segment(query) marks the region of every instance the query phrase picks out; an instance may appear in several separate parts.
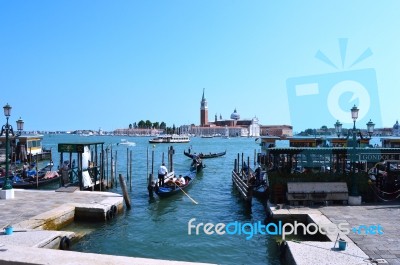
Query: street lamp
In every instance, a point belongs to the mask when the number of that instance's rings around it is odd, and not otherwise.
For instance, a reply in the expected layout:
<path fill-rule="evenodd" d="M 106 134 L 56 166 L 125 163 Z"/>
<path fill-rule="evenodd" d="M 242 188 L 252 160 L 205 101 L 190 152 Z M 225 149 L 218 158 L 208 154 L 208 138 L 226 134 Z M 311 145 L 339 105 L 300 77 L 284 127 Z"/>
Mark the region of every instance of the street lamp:
<path fill-rule="evenodd" d="M 342 123 L 339 122 L 339 120 L 336 120 L 338 121 L 334 124 L 336 133 L 338 137 L 339 139 L 342 131 Z"/>
<path fill-rule="evenodd" d="M 356 182 L 355 168 L 357 158 L 356 160 L 357 155 L 356 151 L 357 143 L 357 131 L 355 123 L 358 118 L 359 109 L 358 109 L 355 104 L 351 109 L 351 116 L 353 120 L 352 139 L 352 149 L 350 154 L 351 170 L 350 175 L 351 173 L 351 185 L 350 196 L 359 196 L 357 183 Z M 366 125 L 367 125 L 367 131 L 370 139 L 373 133 L 375 124 L 370 120 Z M 334 124 L 336 133 L 337 133 L 338 138 L 340 137 L 342 130 L 342 124 L 337 120 L 338 121 Z M 347 138 L 348 139 L 350 135 L 350 133 L 348 133 Z M 362 136 L 360 132 L 360 136 L 362 139 Z"/>
<path fill-rule="evenodd" d="M 7 103 L 3 108 L 4 110 L 4 114 L 6 118 L 6 124 L 2 126 L 0 136 L 4 136 L 2 135 L 5 134 L 6 146 L 6 171 L 5 178 L 2 189 L 5 190 L 9 190 L 13 188 L 12 185 L 12 181 L 10 181 L 9 176 L 9 163 L 8 159 L 9 155 L 9 144 L 10 146 L 9 139 L 10 132 L 13 137 L 15 135 L 12 127 L 8 122 L 11 112 L 12 107 Z M 22 133 L 24 123 L 22 119 L 20 118 L 17 122 L 17 130 L 18 128 L 17 136 L 18 136 Z"/>
<path fill-rule="evenodd" d="M 375 124 L 371 121 L 371 118 L 370 121 L 366 124 L 367 126 L 367 131 L 370 138 L 371 139 L 374 129 Z"/>
<path fill-rule="evenodd" d="M 353 121 L 353 125 L 352 136 L 353 142 L 352 140 L 353 147 L 351 157 L 351 167 L 352 165 L 351 174 L 351 196 L 358 196 L 358 189 L 356 181 L 355 171 L 356 151 L 357 142 L 356 135 L 357 133 L 355 124 L 358 117 L 358 115 L 359 109 L 358 109 L 355 104 L 351 110 L 351 114 Z"/>

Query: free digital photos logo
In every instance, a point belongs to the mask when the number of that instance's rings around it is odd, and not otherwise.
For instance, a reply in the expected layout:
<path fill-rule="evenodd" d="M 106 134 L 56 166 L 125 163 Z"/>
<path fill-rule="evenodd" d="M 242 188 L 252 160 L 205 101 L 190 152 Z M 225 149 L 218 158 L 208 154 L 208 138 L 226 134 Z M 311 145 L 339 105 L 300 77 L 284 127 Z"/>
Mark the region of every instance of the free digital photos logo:
<path fill-rule="evenodd" d="M 318 126 L 326 125 L 331 128 L 337 120 L 349 127 L 353 122 L 351 118 L 350 110 L 355 104 L 359 109 L 359 116 L 357 121 L 360 125 L 360 128 L 364 128 L 363 124 L 366 124 L 371 118 L 379 127 L 381 124 L 381 116 L 376 75 L 375 69 L 371 68 L 352 70 L 348 70 L 371 56 L 373 52 L 368 48 L 358 56 L 356 60 L 349 64 L 346 63 L 346 58 L 348 39 L 339 39 L 339 44 L 341 63 L 341 71 L 338 72 L 290 78 L 286 81 L 291 120 L 291 124 L 296 128 L 315 128 Z M 318 51 L 315 56 L 318 59 L 336 69 L 340 68 L 322 52 Z"/>

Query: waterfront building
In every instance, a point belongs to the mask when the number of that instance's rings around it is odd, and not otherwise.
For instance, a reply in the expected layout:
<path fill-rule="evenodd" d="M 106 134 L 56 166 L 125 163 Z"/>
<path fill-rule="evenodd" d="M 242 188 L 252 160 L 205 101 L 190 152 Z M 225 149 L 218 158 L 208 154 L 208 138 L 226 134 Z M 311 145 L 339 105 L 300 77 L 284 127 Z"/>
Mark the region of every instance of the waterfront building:
<path fill-rule="evenodd" d="M 208 121 L 208 105 L 207 101 L 205 97 L 205 90 L 203 89 L 202 99 L 200 105 L 200 126 L 192 126 L 190 133 L 201 136 L 218 136 L 241 137 L 260 137 L 260 128 L 259 121 L 257 117 L 253 117 L 252 119 L 241 119 L 239 114 L 236 108 L 234 110 L 229 119 L 223 119 L 220 113 L 219 119 L 216 113 L 214 121 Z M 227 131 L 230 135 L 225 135 Z"/>
<path fill-rule="evenodd" d="M 293 136 L 293 127 L 289 125 L 264 125 L 260 126 L 260 128 L 261 132 L 259 133 L 263 136 L 270 136 L 285 137 L 289 137 Z"/>

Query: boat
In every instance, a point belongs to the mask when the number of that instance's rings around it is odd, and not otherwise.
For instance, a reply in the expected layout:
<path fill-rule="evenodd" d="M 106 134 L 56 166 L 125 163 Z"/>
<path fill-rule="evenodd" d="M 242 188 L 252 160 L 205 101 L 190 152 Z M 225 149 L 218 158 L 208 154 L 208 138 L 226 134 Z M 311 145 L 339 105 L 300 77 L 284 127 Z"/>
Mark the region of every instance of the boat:
<path fill-rule="evenodd" d="M 119 145 L 123 145 L 132 146 L 136 146 L 136 143 L 128 141 L 125 139 L 121 139 L 120 143 L 116 144 Z"/>
<path fill-rule="evenodd" d="M 196 172 L 201 172 L 204 167 L 205 169 L 205 166 L 202 161 L 202 159 L 197 156 L 193 156 L 192 163 L 190 169 L 191 171 Z"/>
<path fill-rule="evenodd" d="M 158 184 L 156 184 L 154 190 L 157 195 L 161 198 L 165 197 L 169 197 L 175 194 L 179 193 L 184 192 L 183 190 L 187 189 L 193 182 L 196 176 L 196 172 L 192 171 L 191 171 L 187 173 L 182 177 L 185 179 L 185 183 L 183 184 L 177 181 L 177 180 L 176 176 L 174 172 L 169 173 L 164 182 L 164 186 L 158 186 Z"/>
<path fill-rule="evenodd" d="M 186 135 L 181 135 L 174 134 L 170 135 L 160 135 L 156 137 L 149 140 L 149 143 L 188 143 L 190 142 L 190 138 Z"/>
<path fill-rule="evenodd" d="M 34 134 L 28 135 L 21 135 L 15 138 L 17 139 L 11 141 L 11 161 L 36 161 L 51 160 L 52 156 L 51 149 L 45 149 L 42 144 L 43 139 L 44 135 Z M 0 136 L 0 153 L 3 154 L 5 153 L 5 145 L 6 141 L 5 136 Z M 5 163 L 5 155 L 0 155 L 0 163 Z"/>
<path fill-rule="evenodd" d="M 11 180 L 13 188 L 18 188 L 25 189 L 41 187 L 49 184 L 57 182 L 60 180 L 60 176 L 57 171 L 51 171 L 52 165 L 48 165 L 36 173 L 36 170 L 29 170 L 26 172 L 26 176 L 19 175 L 17 174 L 13 175 Z M 0 187 L 2 187 L 5 181 L 5 177 L 0 177 Z M 37 179 L 36 177 L 37 174 Z"/>
<path fill-rule="evenodd" d="M 226 150 L 222 152 L 216 153 L 211 153 L 211 152 L 207 154 L 201 153 L 197 154 L 195 153 L 191 153 L 191 149 L 190 148 L 188 152 L 187 153 L 184 149 L 184 155 L 193 159 L 193 158 L 197 156 L 198 157 L 202 159 L 214 158 L 217 157 L 224 156 L 226 154 Z"/>
<path fill-rule="evenodd" d="M 260 199 L 264 202 L 268 200 L 269 196 L 269 181 L 267 172 L 263 170 L 262 171 L 260 166 L 259 166 L 254 170 L 250 167 L 248 167 L 245 162 L 241 171 L 241 177 L 247 184 L 252 191 L 252 195 Z"/>

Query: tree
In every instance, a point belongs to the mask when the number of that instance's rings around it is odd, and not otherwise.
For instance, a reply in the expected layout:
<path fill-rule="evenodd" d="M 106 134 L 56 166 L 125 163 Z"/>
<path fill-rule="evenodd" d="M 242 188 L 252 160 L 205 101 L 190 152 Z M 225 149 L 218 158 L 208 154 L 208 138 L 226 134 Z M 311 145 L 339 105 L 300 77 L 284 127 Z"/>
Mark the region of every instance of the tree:
<path fill-rule="evenodd" d="M 305 132 L 307 135 L 314 135 L 314 129 L 308 128 L 310 129 L 306 129 Z"/>
<path fill-rule="evenodd" d="M 166 123 L 165 122 L 161 122 L 160 127 L 160 129 L 164 129 L 165 131 L 166 127 Z"/>
<path fill-rule="evenodd" d="M 150 120 L 146 120 L 145 124 L 145 128 L 150 129 L 152 126 L 152 122 Z"/>
<path fill-rule="evenodd" d="M 145 128 L 146 124 L 143 120 L 140 120 L 138 124 L 138 127 L 142 129 Z"/>
<path fill-rule="evenodd" d="M 156 122 L 152 124 L 153 128 L 158 129 L 159 129 L 160 125 L 159 122 Z"/>
<path fill-rule="evenodd" d="M 129 129 L 132 129 L 132 124 L 129 124 Z"/>

